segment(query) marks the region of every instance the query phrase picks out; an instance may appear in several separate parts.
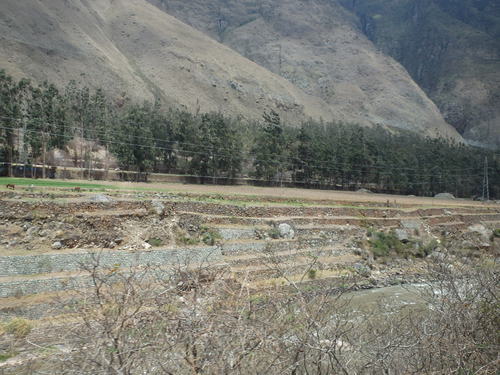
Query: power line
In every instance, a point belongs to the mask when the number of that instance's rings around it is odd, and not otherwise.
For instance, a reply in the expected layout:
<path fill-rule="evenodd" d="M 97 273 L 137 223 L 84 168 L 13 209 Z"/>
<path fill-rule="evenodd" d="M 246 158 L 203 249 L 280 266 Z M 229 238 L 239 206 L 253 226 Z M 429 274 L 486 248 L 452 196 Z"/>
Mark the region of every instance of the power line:
<path fill-rule="evenodd" d="M 134 138 L 148 140 L 156 142 L 158 141 L 167 143 L 185 145 L 209 150 L 213 150 L 213 146 L 207 146 L 186 142 L 179 142 L 179 141 L 156 137 L 147 137 L 134 135 Z M 399 167 L 390 164 L 380 165 L 373 164 L 367 165 L 358 165 L 350 163 L 343 163 L 335 162 L 336 165 L 355 166 L 366 168 L 367 167 L 379 169 L 385 169 L 390 168 L 394 170 L 420 170 L 419 168 Z M 106 136 L 113 135 L 122 136 L 124 133 L 110 131 L 107 129 L 91 129 L 74 126 L 70 126 L 72 130 L 79 130 L 82 132 L 92 132 Z M 328 161 L 319 161 L 311 159 L 301 159 L 291 156 L 287 158 L 303 161 L 311 161 L 317 164 L 328 164 Z M 459 168 L 453 169 L 446 169 L 449 171 L 459 171 L 476 170 L 479 168 Z M 24 120 L 21 118 L 0 116 L 0 118 L 15 120 Z M 132 122 L 127 119 L 120 121 L 122 122 L 126 122 L 130 125 L 140 126 Z M 240 153 L 252 155 L 252 153 L 247 151 L 242 151 Z M 265 153 L 261 155 L 274 157 L 274 155 Z M 31 118 L 31 120 L 45 120 L 40 118 Z M 274 126 L 281 128 L 281 126 L 275 125 Z M 228 150 L 229 152 L 233 152 L 233 150 Z"/>
<path fill-rule="evenodd" d="M 150 145 L 146 145 L 138 143 L 112 141 L 108 141 L 108 143 L 125 146 L 134 146 L 144 148 L 162 150 L 189 154 L 186 156 L 193 156 L 190 154 L 199 155 L 206 155 L 206 153 L 202 152 L 172 148 Z M 415 177 L 462 178 L 471 177 L 469 178 L 480 177 L 480 175 L 471 174 L 455 175 L 439 173 L 439 175 L 433 174 L 427 175 L 415 173 Z M 367 173 L 363 170 L 352 169 L 345 171 L 336 166 L 334 167 L 323 167 L 313 164 L 308 164 L 308 166 L 338 173 Z M 50 135 L 73 139 L 72 135 L 60 133 L 49 132 L 38 130 L 26 129 L 25 132 L 32 133 L 39 133 L 45 135 Z M 257 161 L 279 165 L 282 163 L 278 160 L 266 160 L 255 158 L 252 161 Z M 377 172 L 375 173 L 381 176 L 394 176 L 394 172 Z M 211 156 L 227 158 L 231 154 L 225 154 L 211 153 Z M 0 126 L 0 129 L 15 130 L 19 128 L 9 128 Z M 88 139 L 87 137 L 86 141 L 93 141 L 91 142 L 101 141 L 98 139 Z M 366 166 L 360 166 L 363 168 L 369 168 L 372 166 L 368 165 Z M 360 167 L 359 165 L 352 164 L 348 166 Z M 254 153 L 247 153 L 251 155 L 257 155 Z M 418 171 L 418 169 L 414 169 L 413 171 Z"/>
<path fill-rule="evenodd" d="M 295 156 L 288 156 L 283 159 L 294 162 L 295 161 L 322 169 L 339 172 L 343 172 L 339 166 L 381 169 L 385 170 L 389 168 L 393 170 L 417 171 L 421 171 L 423 168 L 395 167 L 388 165 L 381 165 L 371 164 L 363 165 L 351 163 L 343 163 L 334 161 L 335 167 L 331 167 L 331 162 L 325 161 L 321 161 L 310 159 L 301 159 Z M 181 142 L 159 138 L 139 136 L 134 136 L 134 138 L 169 143 L 173 145 L 177 144 L 195 147 L 209 150 L 211 155 L 221 157 L 228 157 L 229 155 L 219 153 L 221 151 L 230 154 L 234 152 L 234 150 L 222 148 L 218 149 L 218 153 L 213 153 L 213 146 L 206 146 L 185 142 Z M 142 144 L 129 143 L 106 140 L 107 143 L 128 145 L 158 149 L 175 152 L 188 152 L 194 154 L 206 155 L 206 153 L 176 148 L 171 148 L 159 146 L 153 146 Z M 103 129 L 101 130 L 93 129 L 93 133 L 102 134 L 106 136 L 113 135 L 121 136 L 124 134 Z M 25 129 L 25 131 L 32 132 L 39 132 L 56 136 L 70 138 L 63 133 L 45 132 L 41 130 L 37 130 Z M 459 171 L 463 172 L 468 171 L 478 170 L 478 168 L 457 168 L 455 169 L 446 169 L 446 172 L 455 171 Z M 240 150 L 240 155 L 255 156 L 256 153 Z M 5 116 L 0 116 L 1 119 L 22 120 L 22 118 L 9 117 Z M 279 161 L 273 161 L 258 159 L 254 160 L 261 161 L 273 164 L 279 164 Z M 90 131 L 88 129 L 72 126 L 72 130 Z M 93 139 L 84 138 L 91 141 L 102 142 L 100 138 Z M 351 170 L 348 172 L 354 172 L 363 173 L 366 171 L 360 170 Z M 20 128 L 12 127 L 8 128 L 4 127 L 3 129 L 16 130 Z M 274 157 L 275 155 L 263 153 L 262 156 Z M 421 176 L 432 177 L 435 175 L 423 175 L 419 174 Z M 447 175 L 451 177 L 457 177 L 461 175 Z M 44 120 L 39 118 L 32 118 L 36 120 Z M 328 165 L 328 167 L 323 167 L 320 165 Z"/>
<path fill-rule="evenodd" d="M 256 181 L 268 183 L 272 182 L 279 183 L 279 182 L 286 183 L 300 184 L 312 186 L 314 185 L 327 186 L 339 186 L 339 184 L 323 181 L 315 180 L 312 181 L 308 180 L 298 180 L 286 178 L 276 179 L 271 180 L 263 178 L 253 177 L 232 177 L 226 176 L 204 175 L 181 174 L 177 176 L 188 178 L 194 178 L 218 180 L 231 180 L 235 181 L 239 180 Z M 390 188 L 410 188 L 414 186 L 418 186 L 429 185 L 429 182 L 410 182 L 406 184 L 389 183 L 390 187 L 382 190 L 390 190 Z M 350 182 L 352 183 L 346 183 L 347 186 L 359 186 L 378 185 L 380 184 L 375 182 L 369 183 Z M 26 169 L 26 165 L 22 163 L 17 163 L 1 162 L 0 160 L 0 165 L 22 166 Z M 120 170 L 114 172 L 129 173 L 139 173 L 136 171 Z M 46 165 L 50 168 L 65 168 L 65 166 L 57 165 Z M 431 184 L 443 185 L 447 182 L 444 181 L 435 181 Z M 32 164 L 29 166 L 36 168 L 44 167 L 39 164 L 36 165 Z M 99 171 L 103 171 L 103 169 L 93 169 L 94 172 Z M 145 174 L 160 174 L 158 173 L 142 172 Z M 81 167 L 69 167 L 71 168 L 81 170 Z"/>

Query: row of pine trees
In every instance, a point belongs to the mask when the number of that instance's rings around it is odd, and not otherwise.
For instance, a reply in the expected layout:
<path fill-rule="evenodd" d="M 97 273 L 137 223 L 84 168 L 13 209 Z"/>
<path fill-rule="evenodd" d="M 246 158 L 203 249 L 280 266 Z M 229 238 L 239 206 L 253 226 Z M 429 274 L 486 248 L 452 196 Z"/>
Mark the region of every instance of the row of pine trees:
<path fill-rule="evenodd" d="M 130 102 L 125 95 L 112 99 L 101 89 L 92 90 L 70 82 L 63 90 L 47 82 L 36 85 L 27 80 L 16 80 L 0 70 L 0 161 L 9 175 L 15 166 L 36 164 L 60 166 L 67 163 L 82 170 L 114 167 L 143 174 L 157 172 L 199 176 L 201 182 L 233 183 L 235 178 L 247 177 L 266 185 L 292 184 L 305 187 L 351 189 L 363 187 L 376 191 L 420 195 L 431 195 L 441 192 L 449 192 L 459 196 L 469 197 L 481 194 L 485 161 L 488 157 L 491 196 L 500 196 L 500 157 L 495 152 L 471 147 L 443 139 L 419 137 L 413 133 L 384 129 L 380 127 L 369 128 L 337 122 L 308 121 L 297 127 L 287 126 L 273 110 L 265 113 L 261 121 L 250 121 L 225 116 L 220 113 L 194 113 L 166 108 L 159 102 L 138 104 Z M 54 159 L 54 151 L 59 149 L 62 159 Z"/>

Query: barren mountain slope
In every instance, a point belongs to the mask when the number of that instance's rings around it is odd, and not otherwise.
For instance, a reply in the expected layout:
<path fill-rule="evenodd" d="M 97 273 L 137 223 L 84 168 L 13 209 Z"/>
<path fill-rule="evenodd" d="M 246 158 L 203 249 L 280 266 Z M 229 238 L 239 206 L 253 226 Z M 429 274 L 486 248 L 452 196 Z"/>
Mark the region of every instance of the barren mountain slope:
<path fill-rule="evenodd" d="M 378 123 L 412 130 L 425 128 L 430 133 L 457 135 L 456 131 L 445 122 L 434 104 L 395 60 L 380 53 L 357 27 L 357 19 L 334 1 L 314 0 L 305 1 L 297 0 L 212 1 L 194 0 L 188 2 L 181 0 L 148 0 L 153 4 L 231 47 L 247 57 L 300 87 L 310 94 L 321 97 L 332 107 L 346 115 L 345 120 L 354 120 L 363 123 Z"/>
<path fill-rule="evenodd" d="M 260 118 L 265 110 L 273 108 L 284 114 L 286 118 L 298 120 L 307 116 L 329 119 L 337 117 L 322 100 L 306 94 L 289 82 L 246 59 L 237 53 L 168 15 L 144 1 L 118 0 L 100 0 L 72 1 L 64 0 L 34 1 L 3 0 L 0 4 L 0 67 L 19 77 L 28 76 L 40 81 L 46 79 L 62 85 L 73 79 L 119 94 L 125 92 L 136 100 L 151 99 L 156 95 L 162 97 L 169 104 L 182 106 L 192 110 L 218 110 L 235 115 Z"/>
<path fill-rule="evenodd" d="M 260 118 L 264 111 L 273 108 L 280 112 L 287 123 L 297 122 L 307 117 L 342 120 L 370 124 L 378 123 L 433 135 L 440 134 L 459 138 L 458 134 L 445 122 L 433 104 L 395 61 L 377 52 L 366 38 L 352 26 L 344 10 L 322 1 L 285 0 L 265 3 L 256 16 L 254 3 L 236 1 L 226 5 L 229 19 L 219 23 L 217 16 L 212 23 L 213 5 L 219 1 L 169 1 L 172 13 L 179 17 L 187 15 L 186 10 L 208 23 L 191 22 L 208 33 L 212 24 L 223 26 L 226 43 L 265 67 L 260 66 L 143 0 L 26 0 L 22 1 L 2 0 L 0 4 L 0 67 L 19 77 L 26 76 L 63 84 L 72 78 L 93 86 L 101 86 L 117 95 L 124 92 L 138 100 L 160 97 L 168 104 L 201 111 L 216 110 L 249 118 Z M 232 11 L 243 16 L 233 29 L 224 25 L 232 16 Z M 282 46 L 282 63 L 275 64 L 278 44 Z"/>

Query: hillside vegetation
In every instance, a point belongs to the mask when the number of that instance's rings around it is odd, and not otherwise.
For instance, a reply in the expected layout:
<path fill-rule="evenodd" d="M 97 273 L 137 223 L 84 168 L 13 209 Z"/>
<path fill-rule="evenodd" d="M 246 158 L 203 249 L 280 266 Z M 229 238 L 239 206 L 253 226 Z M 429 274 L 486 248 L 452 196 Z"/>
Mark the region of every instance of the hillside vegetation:
<path fill-rule="evenodd" d="M 162 172 L 195 175 L 201 182 L 232 183 L 236 177 L 250 176 L 259 184 L 276 185 L 287 183 L 316 187 L 355 189 L 363 186 L 382 192 L 429 195 L 447 191 L 459 196 L 469 197 L 481 194 L 484 159 L 488 156 L 492 198 L 499 195 L 500 161 L 497 154 L 441 139 L 420 137 L 408 132 L 393 133 L 378 127 L 369 128 L 338 122 L 325 122 L 305 121 L 297 128 L 292 127 L 275 111 L 265 112 L 262 121 L 250 122 L 216 112 L 198 113 L 176 110 L 164 111 L 158 103 L 128 104 L 113 102 L 102 89 L 94 91 L 71 82 L 64 90 L 47 83 L 37 86 L 25 80 L 16 81 L 0 70 L 0 160 L 6 160 L 4 173 L 24 176 L 32 174 L 31 164 L 44 164 L 41 177 L 48 176 L 46 166 L 79 168 L 83 177 L 105 177 L 109 170 L 117 167 L 144 175 L 150 172 Z"/>

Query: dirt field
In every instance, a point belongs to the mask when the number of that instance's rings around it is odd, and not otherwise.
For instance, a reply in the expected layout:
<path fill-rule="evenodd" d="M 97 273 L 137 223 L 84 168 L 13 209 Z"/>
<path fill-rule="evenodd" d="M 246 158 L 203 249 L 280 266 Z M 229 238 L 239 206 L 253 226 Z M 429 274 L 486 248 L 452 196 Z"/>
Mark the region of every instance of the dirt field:
<path fill-rule="evenodd" d="M 140 183 L 122 182 L 92 181 L 93 184 L 112 185 L 124 189 L 142 189 L 164 191 L 169 191 L 179 193 L 208 194 L 235 195 L 266 197 L 274 197 L 284 199 L 295 199 L 317 201 L 350 202 L 385 203 L 388 201 L 393 204 L 408 206 L 431 206 L 442 207 L 465 206 L 498 207 L 500 205 L 492 202 L 487 204 L 466 199 L 457 199 L 453 200 L 439 199 L 428 197 L 421 197 L 381 194 L 372 194 L 342 191 L 321 190 L 290 188 L 246 186 L 197 185 L 168 183 Z M 75 179 L 74 184 L 83 183 L 87 183 L 90 181 L 76 181 Z"/>

